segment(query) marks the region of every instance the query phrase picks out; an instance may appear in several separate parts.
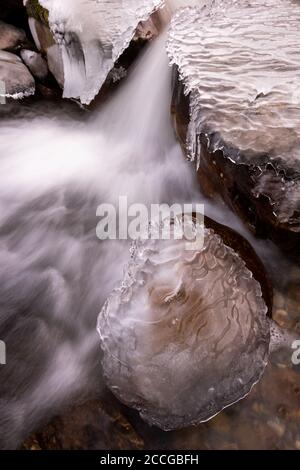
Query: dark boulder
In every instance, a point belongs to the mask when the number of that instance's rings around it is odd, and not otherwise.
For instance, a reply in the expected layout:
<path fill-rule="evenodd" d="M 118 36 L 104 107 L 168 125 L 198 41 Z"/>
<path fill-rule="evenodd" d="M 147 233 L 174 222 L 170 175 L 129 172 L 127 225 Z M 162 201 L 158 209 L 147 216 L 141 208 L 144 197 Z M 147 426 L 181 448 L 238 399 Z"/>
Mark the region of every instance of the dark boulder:
<path fill-rule="evenodd" d="M 25 7 L 24 8 L 23 0 L 1 0 L 0 15 L 0 20 L 13 24 L 26 30 L 27 26 L 28 19 Z"/>
<path fill-rule="evenodd" d="M 26 35 L 24 31 L 12 25 L 6 23 L 0 20 L 0 49 L 9 51 L 13 51 L 19 48 L 27 42 Z"/>

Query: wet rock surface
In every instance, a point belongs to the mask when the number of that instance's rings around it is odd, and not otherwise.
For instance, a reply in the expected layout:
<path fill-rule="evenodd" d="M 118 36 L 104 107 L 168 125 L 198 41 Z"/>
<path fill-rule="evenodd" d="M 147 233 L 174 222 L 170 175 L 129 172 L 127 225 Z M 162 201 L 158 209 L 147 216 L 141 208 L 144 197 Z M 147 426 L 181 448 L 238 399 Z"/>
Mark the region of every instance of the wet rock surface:
<path fill-rule="evenodd" d="M 12 51 L 18 48 L 26 42 L 26 35 L 24 31 L 12 25 L 5 23 L 0 20 L 0 49 L 10 51 Z"/>
<path fill-rule="evenodd" d="M 15 99 L 23 98 L 34 94 L 35 90 L 35 83 L 34 79 L 20 58 L 14 54 L 4 51 L 0 51 L 0 78 L 5 84 L 5 95 L 9 98 L 11 97 Z"/>
<path fill-rule="evenodd" d="M 26 3 L 26 9 L 29 17 L 34 18 L 47 26 L 49 26 L 49 11 L 45 8 L 43 7 L 39 1 L 40 0 L 27 0 Z"/>
<path fill-rule="evenodd" d="M 31 50 L 23 49 L 22 49 L 20 54 L 23 61 L 31 72 L 33 76 L 42 81 L 46 80 L 47 77 L 49 72 L 48 69 L 47 63 L 43 58 L 41 54 Z"/>
<path fill-rule="evenodd" d="M 258 235 L 269 237 L 285 249 L 296 250 L 300 237 L 299 212 L 300 176 L 300 159 L 299 148 L 300 134 L 298 85 L 300 65 L 297 52 L 297 44 L 300 9 L 294 2 L 269 0 L 251 3 L 242 0 L 200 9 L 189 8 L 179 12 L 173 20 L 169 40 L 168 49 L 172 62 L 178 66 L 180 75 L 184 82 L 185 88 L 175 79 L 173 110 L 175 114 L 175 126 L 187 153 L 196 162 L 198 175 L 202 187 L 209 196 L 218 194 L 241 215 Z M 283 33 L 286 40 L 281 40 Z"/>

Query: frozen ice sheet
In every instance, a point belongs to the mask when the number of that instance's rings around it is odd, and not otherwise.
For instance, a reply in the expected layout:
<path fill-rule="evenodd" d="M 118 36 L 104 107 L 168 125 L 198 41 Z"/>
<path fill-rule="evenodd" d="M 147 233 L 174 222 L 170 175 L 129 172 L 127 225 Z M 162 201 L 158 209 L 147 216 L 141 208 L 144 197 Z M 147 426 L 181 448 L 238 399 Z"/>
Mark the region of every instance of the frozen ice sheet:
<path fill-rule="evenodd" d="M 89 104 L 98 92 L 115 62 L 131 40 L 139 22 L 146 19 L 156 9 L 162 4 L 162 0 L 48 0 L 40 0 L 41 5 L 49 10 L 49 23 L 57 43 L 61 46 L 64 68 L 65 81 L 64 88 L 64 98 L 80 98 L 81 103 Z"/>
<path fill-rule="evenodd" d="M 189 7 L 178 12 L 172 20 L 167 48 L 172 63 L 176 64 L 186 86 L 186 92 L 190 94 L 190 122 L 187 139 L 188 154 L 199 166 L 201 155 L 200 135 L 207 135 L 210 151 L 221 149 L 232 162 L 252 164 L 261 169 L 254 190 L 254 196 L 258 197 L 262 194 L 271 200 L 274 213 L 280 223 L 299 224 L 300 200 L 300 62 L 300 2 L 287 0 L 265 0 L 261 1 L 231 0 L 225 2 L 213 1 L 202 7 Z"/>
<path fill-rule="evenodd" d="M 132 260 L 125 273 L 122 285 L 111 294 L 99 316 L 98 325 L 103 353 L 103 364 L 106 381 L 115 395 L 126 404 L 139 410 L 141 415 L 147 422 L 168 430 L 179 428 L 207 420 L 227 406 L 244 397 L 261 377 L 268 358 L 270 330 L 260 286 L 246 267 L 242 259 L 211 230 L 206 229 L 204 248 L 199 251 L 185 251 L 185 240 L 155 241 L 145 241 L 137 244 L 132 253 Z"/>

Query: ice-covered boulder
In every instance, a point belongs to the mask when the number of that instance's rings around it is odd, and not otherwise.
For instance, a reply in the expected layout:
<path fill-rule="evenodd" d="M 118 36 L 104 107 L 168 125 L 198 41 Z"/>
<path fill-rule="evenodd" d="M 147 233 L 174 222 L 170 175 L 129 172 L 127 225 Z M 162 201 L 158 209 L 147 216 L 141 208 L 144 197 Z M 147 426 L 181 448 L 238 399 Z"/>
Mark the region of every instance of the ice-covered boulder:
<path fill-rule="evenodd" d="M 186 249 L 186 240 L 149 240 L 137 243 L 132 252 L 132 260 L 125 272 L 123 281 L 113 292 L 105 304 L 99 316 L 98 326 L 103 354 L 103 369 L 108 386 L 122 402 L 137 409 L 146 421 L 165 430 L 175 429 L 206 421 L 224 408 L 246 396 L 264 372 L 268 357 L 270 338 L 270 325 L 267 316 L 270 292 L 265 296 L 262 290 L 265 281 L 258 272 L 260 264 L 249 244 L 238 235 L 207 218 L 204 234 L 204 246 L 190 251 Z M 247 265 L 247 258 L 254 262 L 253 271 Z"/>
<path fill-rule="evenodd" d="M 96 96 L 117 59 L 131 41 L 140 22 L 146 19 L 162 4 L 162 0 L 113 0 L 109 2 L 102 0 L 38 0 L 28 0 L 26 5 L 29 13 L 34 18 L 30 20 L 30 27 L 37 46 L 48 54 L 48 49 L 52 48 L 52 62 L 57 63 L 58 73 L 54 69 L 54 65 L 48 66 L 61 84 L 63 80 L 64 98 L 79 98 L 82 103 L 88 104 Z M 45 29 L 50 29 L 53 40 L 49 42 L 49 35 Z M 60 60 L 63 65 L 63 78 L 61 72 Z M 37 2 L 43 9 L 36 9 Z"/>
<path fill-rule="evenodd" d="M 268 236 L 285 248 L 298 249 L 300 238 L 300 60 L 299 50 L 300 3 L 288 0 L 270 0 L 256 1 L 238 0 L 225 2 L 212 2 L 201 8 L 187 8 L 179 11 L 173 19 L 168 42 L 168 52 L 172 62 L 177 67 L 185 89 L 177 78 L 174 93 L 173 108 L 177 130 L 190 158 L 196 161 L 198 174 L 202 186 L 209 195 L 219 193 L 248 223 L 259 235 Z"/>

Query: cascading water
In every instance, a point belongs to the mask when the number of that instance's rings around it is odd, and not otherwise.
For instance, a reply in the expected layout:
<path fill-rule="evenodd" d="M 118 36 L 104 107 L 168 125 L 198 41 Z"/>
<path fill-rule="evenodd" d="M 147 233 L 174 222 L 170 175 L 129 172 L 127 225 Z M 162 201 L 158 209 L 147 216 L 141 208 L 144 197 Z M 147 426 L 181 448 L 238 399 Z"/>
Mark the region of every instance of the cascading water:
<path fill-rule="evenodd" d="M 167 203 L 192 201 L 198 193 L 194 178 L 177 142 L 170 122 L 171 74 L 164 46 L 165 37 L 153 43 L 140 60 L 124 85 L 106 106 L 96 111 L 86 120 L 86 116 L 70 110 L 68 106 L 61 110 L 45 104 L 19 110 L 19 116 L 11 119 L 6 106 L 0 107 L 3 112 L 0 141 L 1 205 L 0 253 L 1 338 L 8 346 L 6 366 L 1 369 L 0 411 L 1 419 L 1 448 L 15 445 L 48 414 L 52 413 L 70 397 L 99 387 L 99 344 L 95 326 L 98 313 L 106 297 L 122 274 L 122 269 L 128 258 L 128 242 L 100 242 L 96 237 L 96 208 L 102 201 L 117 204 L 119 195 L 128 195 L 128 202 L 146 203 L 163 202 Z"/>

